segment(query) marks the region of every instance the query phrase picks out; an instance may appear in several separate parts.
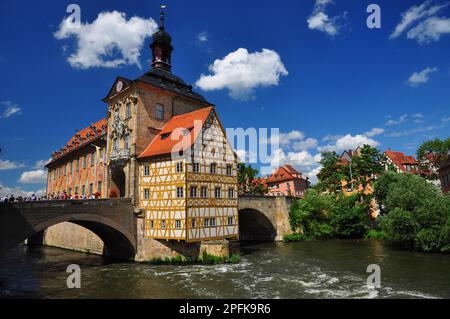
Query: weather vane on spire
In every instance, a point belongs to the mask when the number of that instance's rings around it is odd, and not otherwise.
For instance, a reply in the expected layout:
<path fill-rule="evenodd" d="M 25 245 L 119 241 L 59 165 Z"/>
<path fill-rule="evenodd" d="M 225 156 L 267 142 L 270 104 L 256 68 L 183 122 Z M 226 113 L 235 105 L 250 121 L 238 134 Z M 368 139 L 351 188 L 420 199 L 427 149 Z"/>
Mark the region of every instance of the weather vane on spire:
<path fill-rule="evenodd" d="M 161 5 L 160 8 L 161 8 L 160 17 L 160 29 L 164 29 L 164 20 L 165 14 L 164 10 L 165 10 L 167 6 L 165 5 Z"/>

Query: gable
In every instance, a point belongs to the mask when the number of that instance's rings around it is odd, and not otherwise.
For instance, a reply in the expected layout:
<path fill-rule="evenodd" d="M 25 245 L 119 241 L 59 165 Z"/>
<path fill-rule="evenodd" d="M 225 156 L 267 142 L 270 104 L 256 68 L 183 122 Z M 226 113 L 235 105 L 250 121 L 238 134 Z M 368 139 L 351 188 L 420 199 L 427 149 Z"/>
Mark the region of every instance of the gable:
<path fill-rule="evenodd" d="M 107 95 L 103 100 L 105 102 L 109 101 L 111 98 L 127 89 L 130 85 L 131 85 L 132 81 L 121 76 L 117 77 Z"/>

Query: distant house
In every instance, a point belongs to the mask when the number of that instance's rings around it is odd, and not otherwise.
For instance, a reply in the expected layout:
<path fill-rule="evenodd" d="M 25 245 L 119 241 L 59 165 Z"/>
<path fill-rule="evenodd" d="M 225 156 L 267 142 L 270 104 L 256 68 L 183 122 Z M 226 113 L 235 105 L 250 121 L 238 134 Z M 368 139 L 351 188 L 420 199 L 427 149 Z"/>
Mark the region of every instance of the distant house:
<path fill-rule="evenodd" d="M 425 172 L 420 169 L 419 162 L 412 156 L 408 156 L 403 153 L 390 150 L 386 150 L 384 153 L 386 160 L 385 167 L 387 171 L 391 166 L 399 173 L 410 173 L 423 175 Z"/>
<path fill-rule="evenodd" d="M 302 177 L 302 174 L 290 165 L 285 165 L 278 168 L 273 174 L 266 178 L 259 178 L 256 182 L 265 186 L 268 191 L 267 196 L 282 196 L 303 197 L 310 184 L 309 180 Z"/>
<path fill-rule="evenodd" d="M 450 192 L 450 157 L 446 162 L 438 171 L 441 184 L 442 191 L 446 193 Z"/>

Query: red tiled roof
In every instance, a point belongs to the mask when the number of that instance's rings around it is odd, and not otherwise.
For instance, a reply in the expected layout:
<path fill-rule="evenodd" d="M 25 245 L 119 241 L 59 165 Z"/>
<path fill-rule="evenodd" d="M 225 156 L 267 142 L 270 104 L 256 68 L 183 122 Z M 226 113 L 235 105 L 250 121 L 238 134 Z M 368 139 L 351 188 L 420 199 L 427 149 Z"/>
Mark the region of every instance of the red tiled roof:
<path fill-rule="evenodd" d="M 408 156 L 401 152 L 397 152 L 389 150 L 388 149 L 385 153 L 392 161 L 395 165 L 399 167 L 403 172 L 407 171 L 405 167 L 404 166 L 405 164 L 414 165 L 418 165 L 418 163 L 416 159 L 412 156 Z"/>
<path fill-rule="evenodd" d="M 295 179 L 302 179 L 302 175 L 295 168 L 290 165 L 285 165 L 283 166 L 278 168 L 273 174 L 266 178 L 260 178 L 255 180 L 257 183 L 262 184 L 276 183 L 284 181 L 287 181 Z"/>
<path fill-rule="evenodd" d="M 71 138 L 68 143 L 64 146 L 58 151 L 54 152 L 52 155 L 52 162 L 56 161 L 56 160 L 61 158 L 70 152 L 83 146 L 96 139 L 107 132 L 107 120 L 108 119 L 104 118 L 79 131 L 74 135 Z"/>
<path fill-rule="evenodd" d="M 201 128 L 213 109 L 212 107 L 207 107 L 193 112 L 173 117 L 163 128 L 160 133 L 156 136 L 144 151 L 140 155 L 138 158 L 142 158 L 168 154 L 170 154 L 174 151 L 184 151 L 193 145 L 198 135 L 202 131 L 194 129 L 195 121 L 201 121 Z M 171 134 L 178 129 L 185 129 L 189 131 L 189 138 L 187 138 L 181 134 L 178 136 Z M 187 141 L 178 149 L 174 149 L 175 146 L 179 146 L 180 141 Z"/>

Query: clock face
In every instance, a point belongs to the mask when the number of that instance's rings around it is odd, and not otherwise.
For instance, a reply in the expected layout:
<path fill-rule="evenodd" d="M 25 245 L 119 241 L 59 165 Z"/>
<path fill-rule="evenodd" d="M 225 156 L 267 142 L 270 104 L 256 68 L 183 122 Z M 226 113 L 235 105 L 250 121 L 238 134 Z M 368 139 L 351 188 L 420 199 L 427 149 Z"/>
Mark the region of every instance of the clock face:
<path fill-rule="evenodd" d="M 116 87 L 116 92 L 120 92 L 123 88 L 123 83 L 124 82 L 121 81 L 117 82 Z"/>

